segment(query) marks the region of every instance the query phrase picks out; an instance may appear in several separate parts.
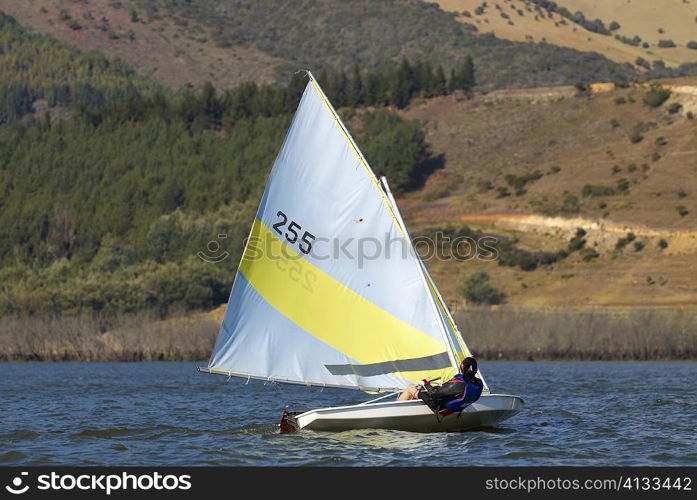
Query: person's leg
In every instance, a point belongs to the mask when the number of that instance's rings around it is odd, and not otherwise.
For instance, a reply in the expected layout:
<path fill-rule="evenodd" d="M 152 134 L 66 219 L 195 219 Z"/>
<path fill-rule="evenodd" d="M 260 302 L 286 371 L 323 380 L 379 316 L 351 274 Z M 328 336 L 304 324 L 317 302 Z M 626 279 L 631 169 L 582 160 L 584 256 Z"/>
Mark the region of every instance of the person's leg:
<path fill-rule="evenodd" d="M 410 385 L 405 391 L 401 393 L 397 399 L 399 401 L 410 400 L 419 398 L 418 397 L 418 390 L 416 386 L 414 385 Z"/>

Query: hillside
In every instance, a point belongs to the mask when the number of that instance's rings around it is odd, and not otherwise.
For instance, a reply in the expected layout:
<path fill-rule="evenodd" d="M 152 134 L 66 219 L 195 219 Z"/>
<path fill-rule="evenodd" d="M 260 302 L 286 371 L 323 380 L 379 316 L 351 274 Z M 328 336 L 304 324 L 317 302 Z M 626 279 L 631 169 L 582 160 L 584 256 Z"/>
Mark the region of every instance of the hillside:
<path fill-rule="evenodd" d="M 695 357 L 696 286 L 691 271 L 697 263 L 697 119 L 697 78 L 675 78 L 652 82 L 616 82 L 472 92 L 468 57 L 449 78 L 435 66 L 435 58 L 377 65 L 371 70 L 322 72 L 322 82 L 376 173 L 389 175 L 413 236 L 495 238 L 494 258 L 454 260 L 449 250 L 426 263 L 468 337 L 488 357 L 532 358 L 541 352 L 553 358 L 680 359 Z M 182 83 L 164 51 L 156 69 L 151 44 L 133 45 L 140 35 L 109 19 L 107 28 L 76 26 L 78 13 L 91 22 L 98 8 L 126 11 L 128 2 L 55 1 L 66 8 L 52 14 L 44 3 L 12 3 L 9 7 L 27 14 L 27 4 L 68 42 L 25 30 L 12 19 L 0 13 L 0 285 L 0 360 L 194 359 L 208 354 L 263 184 L 304 85 L 302 74 L 285 85 L 234 84 L 220 77 L 223 86 L 173 92 L 120 61 L 73 48 L 80 43 L 94 49 L 90 36 L 104 37 L 121 45 L 125 58 L 143 56 L 140 69 L 176 88 Z M 517 44 L 470 33 L 460 41 L 471 49 L 480 89 L 539 81 L 555 84 L 628 70 L 599 57 L 541 44 Z M 503 304 L 487 307 L 464 302 L 459 287 L 476 270 L 487 270 Z M 381 8 L 404 7 L 442 19 L 444 12 L 413 2 L 385 2 Z M 129 9 L 128 23 L 166 25 L 166 10 L 145 18 Z M 288 39 L 269 37 L 276 41 L 263 49 L 287 65 L 280 47 Z M 487 65 L 487 58 L 513 50 L 517 57 Z M 228 256 L 214 265 L 200 255 L 216 250 Z M 192 28 L 178 13 L 179 33 Z M 523 70 L 549 64 L 542 74 Z M 463 27 L 450 17 L 456 34 Z M 270 65 L 270 80 L 280 74 Z"/>
<path fill-rule="evenodd" d="M 580 93 L 573 87 L 519 91 L 499 91 L 466 100 L 439 98 L 408 109 L 405 116 L 423 121 L 433 150 L 444 153 L 446 167 L 432 175 L 422 192 L 409 194 L 400 203 L 417 233 L 453 225 L 466 225 L 486 233 L 515 238 L 523 249 L 553 251 L 564 247 L 579 227 L 586 231 L 586 250 L 530 272 L 475 260 L 430 263 L 448 298 L 457 297 L 456 287 L 460 280 L 478 266 L 487 269 L 500 290 L 507 294 L 507 303 L 514 306 L 673 305 L 697 305 L 693 276 L 685 271 L 697 265 L 697 125 L 697 79 L 681 79 L 663 82 L 673 92 L 668 100 L 656 108 L 642 102 L 650 87 L 637 84 L 628 88 L 596 87 L 598 93 Z M 629 233 L 635 235 L 620 249 L 617 242 Z M 636 142 L 629 139 L 636 134 L 642 138 Z M 667 247 L 658 246 L 663 239 Z"/>
<path fill-rule="evenodd" d="M 434 65 L 442 64 L 447 72 L 468 54 L 475 59 L 479 88 L 484 90 L 549 85 L 571 84 L 577 81 L 608 81 L 631 78 L 636 74 L 630 66 L 619 64 L 593 52 L 581 52 L 547 43 L 520 43 L 476 33 L 434 4 L 412 0 L 374 2 L 370 0 L 324 0 L 292 2 L 225 0 L 197 0 L 190 2 L 127 0 L 29 0 L 23 2 L 0 0 L 0 9 L 17 18 L 21 24 L 64 41 L 82 50 L 97 50 L 111 58 L 118 58 L 140 73 L 154 78 L 173 89 L 180 89 L 189 84 L 199 87 L 208 80 L 221 90 L 246 80 L 286 82 L 298 68 L 311 68 L 317 73 L 329 67 L 340 67 L 347 70 L 358 64 L 365 69 L 398 63 L 403 56 L 415 59 L 427 57 Z"/>
<path fill-rule="evenodd" d="M 500 38 L 517 41 L 545 42 L 585 52 L 596 52 L 616 62 L 635 64 L 638 57 L 650 61 L 661 60 L 670 67 L 697 61 L 697 51 L 686 47 L 687 43 L 697 39 L 697 3 L 674 0 L 659 3 L 652 0 L 603 0 L 560 0 L 555 2 L 557 6 L 566 8 L 571 13 L 581 12 L 587 20 L 600 19 L 608 29 L 614 21 L 620 26 L 606 35 L 586 29 L 557 12 L 544 8 L 545 2 L 526 0 L 504 0 L 489 2 L 478 0 L 438 0 L 438 4 L 445 10 L 456 14 L 459 22 L 475 25 L 479 33 L 491 33 Z M 663 48 L 658 46 L 659 40 L 673 40 L 677 47 Z M 641 42 L 626 43 L 638 36 Z"/>
<path fill-rule="evenodd" d="M 620 27 L 616 32 L 629 38 L 637 36 L 650 45 L 650 55 L 668 62 L 685 62 L 697 60 L 697 50 L 685 47 L 691 41 L 697 41 L 697 3 L 691 0 L 664 0 L 660 2 L 649 0 L 557 0 L 558 5 L 568 8 L 571 12 L 582 11 L 588 19 L 600 18 L 608 24 L 613 21 L 619 22 Z M 672 48 L 662 48 L 657 45 L 662 40 L 672 40 L 677 46 Z"/>

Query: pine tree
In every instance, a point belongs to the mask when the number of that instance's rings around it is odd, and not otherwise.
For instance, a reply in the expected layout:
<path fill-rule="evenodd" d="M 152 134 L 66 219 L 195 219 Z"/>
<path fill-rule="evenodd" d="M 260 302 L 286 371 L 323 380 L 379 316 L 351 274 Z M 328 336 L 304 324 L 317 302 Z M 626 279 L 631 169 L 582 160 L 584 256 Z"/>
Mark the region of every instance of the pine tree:
<path fill-rule="evenodd" d="M 465 59 L 462 69 L 462 77 L 463 90 L 469 93 L 474 89 L 476 82 L 475 77 L 475 73 L 474 64 L 472 58 L 468 55 Z"/>
<path fill-rule="evenodd" d="M 434 78 L 434 90 L 436 95 L 445 95 L 447 91 L 447 80 L 443 68 L 440 64 L 436 71 Z"/>
<path fill-rule="evenodd" d="M 458 79 L 459 77 L 454 68 L 452 68 L 450 73 L 450 77 L 448 83 L 448 93 L 453 93 L 454 91 L 459 89 L 461 85 Z"/>
<path fill-rule="evenodd" d="M 435 86 L 435 76 L 431 65 L 429 61 L 421 61 L 415 65 L 415 92 L 427 97 L 431 97 L 436 95 Z"/>
<path fill-rule="evenodd" d="M 354 64 L 352 74 L 348 84 L 346 105 L 350 107 L 357 107 L 363 104 L 364 101 L 363 96 L 363 87 L 362 78 L 357 64 Z"/>

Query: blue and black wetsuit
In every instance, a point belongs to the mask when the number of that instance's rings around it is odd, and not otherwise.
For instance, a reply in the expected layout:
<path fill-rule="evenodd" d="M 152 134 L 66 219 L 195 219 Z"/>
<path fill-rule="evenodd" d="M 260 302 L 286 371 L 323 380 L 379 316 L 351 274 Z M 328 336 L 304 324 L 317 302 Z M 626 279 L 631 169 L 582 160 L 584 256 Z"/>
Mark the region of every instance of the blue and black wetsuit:
<path fill-rule="evenodd" d="M 473 376 L 465 380 L 462 374 L 458 374 L 441 386 L 433 387 L 427 385 L 425 390 L 419 391 L 419 398 L 423 400 L 433 411 L 444 416 L 453 413 L 462 411 L 462 409 L 478 400 L 481 395 L 483 388 L 483 382 L 477 377 Z"/>

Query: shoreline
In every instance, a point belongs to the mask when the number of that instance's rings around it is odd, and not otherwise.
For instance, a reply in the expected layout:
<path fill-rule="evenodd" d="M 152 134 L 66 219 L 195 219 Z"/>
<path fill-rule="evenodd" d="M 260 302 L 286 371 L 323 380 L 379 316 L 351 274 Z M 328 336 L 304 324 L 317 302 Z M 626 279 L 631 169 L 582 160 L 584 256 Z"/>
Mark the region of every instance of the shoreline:
<path fill-rule="evenodd" d="M 496 309 L 459 311 L 455 318 L 467 345 L 476 358 L 488 361 L 682 361 L 697 360 L 697 314 L 682 310 L 646 309 L 619 312 L 593 309 L 587 311 L 569 310 L 544 311 Z M 115 361 L 131 362 L 152 361 L 207 361 L 214 348 L 225 306 L 210 311 L 190 312 L 163 318 L 155 311 L 126 315 L 109 316 L 89 314 L 47 317 L 0 317 L 0 362 Z"/>
<path fill-rule="evenodd" d="M 101 358 L 75 355 L 71 356 L 61 355 L 44 357 L 35 355 L 22 355 L 11 358 L 0 352 L 0 363 L 55 363 L 62 362 L 85 363 L 106 363 L 110 362 L 127 363 L 152 362 L 185 362 L 207 364 L 209 357 L 201 358 L 182 354 L 173 356 L 157 355 L 150 353 L 128 353 L 124 355 L 100 357 Z M 501 355 L 489 356 L 490 353 L 480 355 L 473 353 L 480 362 L 490 363 L 495 362 L 630 362 L 686 362 L 697 361 L 697 353 L 687 354 L 681 357 L 660 357 L 652 358 L 612 357 L 600 354 L 588 353 L 580 356 L 562 355 L 549 355 L 545 353 L 538 353 L 534 356 L 523 353 L 517 353 L 505 354 L 501 351 Z"/>

